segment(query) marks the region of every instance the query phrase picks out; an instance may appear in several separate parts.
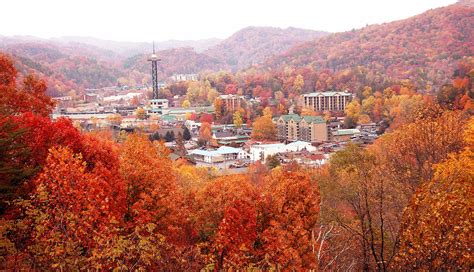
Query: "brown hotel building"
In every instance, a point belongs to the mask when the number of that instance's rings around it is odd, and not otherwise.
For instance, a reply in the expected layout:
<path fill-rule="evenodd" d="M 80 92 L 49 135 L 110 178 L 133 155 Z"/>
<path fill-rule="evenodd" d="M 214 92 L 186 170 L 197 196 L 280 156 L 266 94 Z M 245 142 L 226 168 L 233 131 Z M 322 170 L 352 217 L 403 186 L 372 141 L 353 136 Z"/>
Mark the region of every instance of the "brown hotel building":
<path fill-rule="evenodd" d="M 316 111 L 344 111 L 347 104 L 351 101 L 352 95 L 347 92 L 340 92 L 332 91 L 330 92 L 316 92 L 303 95 L 304 103 L 305 107 L 308 107 Z"/>
<path fill-rule="evenodd" d="M 321 116 L 300 116 L 296 114 L 290 114 L 284 115 L 274 118 L 273 120 L 276 125 L 277 129 L 277 139 L 281 141 L 303 141 L 313 143 L 320 143 L 328 140 L 328 130 L 326 122 Z"/>

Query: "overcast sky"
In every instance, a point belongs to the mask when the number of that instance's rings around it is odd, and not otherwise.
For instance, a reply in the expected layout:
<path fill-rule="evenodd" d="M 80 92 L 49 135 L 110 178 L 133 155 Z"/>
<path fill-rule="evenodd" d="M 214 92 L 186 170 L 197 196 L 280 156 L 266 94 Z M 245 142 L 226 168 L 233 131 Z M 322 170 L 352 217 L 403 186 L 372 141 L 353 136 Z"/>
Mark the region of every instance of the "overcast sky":
<path fill-rule="evenodd" d="M 1 3 L 2 13 L 0 17 L 0 35 L 30 35 L 45 38 L 64 36 L 87 36 L 111 40 L 130 41 L 140 41 L 180 39 L 226 38 L 239 29 L 249 26 L 295 27 L 334 32 L 344 31 L 362 27 L 368 24 L 381 23 L 406 18 L 423 12 L 429 9 L 448 5 L 457 1 L 453 0 L 284 0 L 156 0 L 152 1 L 142 0 L 83 0 L 79 1 L 63 0 L 6 0 Z"/>

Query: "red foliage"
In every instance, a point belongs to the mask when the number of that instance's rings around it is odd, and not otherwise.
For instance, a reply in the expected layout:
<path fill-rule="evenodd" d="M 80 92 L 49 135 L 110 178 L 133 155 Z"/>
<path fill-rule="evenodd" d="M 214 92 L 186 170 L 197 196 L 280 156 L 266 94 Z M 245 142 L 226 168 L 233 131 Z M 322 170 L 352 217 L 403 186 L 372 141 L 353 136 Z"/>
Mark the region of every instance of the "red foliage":
<path fill-rule="evenodd" d="M 199 120 L 202 123 L 207 123 L 211 124 L 213 121 L 213 115 L 211 114 L 206 113 L 202 113 Z"/>
<path fill-rule="evenodd" d="M 45 93 L 47 88 L 44 80 L 37 79 L 35 76 L 29 75 L 24 78 L 22 86 L 16 86 L 17 71 L 14 67 L 11 59 L 4 55 L 0 54 L 0 91 L 2 94 L 0 97 L 0 114 L 8 114 L 12 115 L 27 112 L 32 112 L 44 116 L 49 115 L 52 111 L 54 103 Z"/>
<path fill-rule="evenodd" d="M 237 89 L 235 84 L 227 84 L 225 88 L 225 94 L 235 94 L 237 93 Z"/>

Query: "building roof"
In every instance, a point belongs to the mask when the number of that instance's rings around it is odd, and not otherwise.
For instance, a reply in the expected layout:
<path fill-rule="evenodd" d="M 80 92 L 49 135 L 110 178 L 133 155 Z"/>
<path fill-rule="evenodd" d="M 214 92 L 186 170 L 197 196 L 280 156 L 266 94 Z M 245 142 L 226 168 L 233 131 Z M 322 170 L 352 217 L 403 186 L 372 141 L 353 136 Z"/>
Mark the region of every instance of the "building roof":
<path fill-rule="evenodd" d="M 315 92 L 302 95 L 305 97 L 322 96 L 334 96 L 338 95 L 343 96 L 352 96 L 352 94 L 347 92 L 348 91 L 328 91 L 324 92 Z"/>
<path fill-rule="evenodd" d="M 197 149 L 192 151 L 188 154 L 194 155 L 209 156 L 219 156 L 222 155 L 214 151 L 203 150 L 201 149 Z"/>
<path fill-rule="evenodd" d="M 300 141 L 297 141 L 293 142 L 287 144 L 288 147 L 302 145 L 306 146 L 310 146 L 312 145 L 308 142 Z"/>
<path fill-rule="evenodd" d="M 217 153 L 222 154 L 227 154 L 238 153 L 242 151 L 243 150 L 239 148 L 235 148 L 226 146 L 220 146 L 216 151 Z"/>
<path fill-rule="evenodd" d="M 275 143 L 271 144 L 260 144 L 250 146 L 255 148 L 257 147 L 262 149 L 273 148 L 284 148 L 286 145 L 283 143 Z"/>
<path fill-rule="evenodd" d="M 243 150 L 242 149 L 225 146 L 221 146 L 216 150 L 207 150 L 197 149 L 190 152 L 191 155 L 197 155 L 214 157 L 217 156 L 221 156 L 227 154 L 239 153 Z"/>
<path fill-rule="evenodd" d="M 326 123 L 326 122 L 322 116 L 303 116 L 302 118 L 308 123 Z"/>
<path fill-rule="evenodd" d="M 290 121 L 291 120 L 296 121 L 294 122 L 299 122 L 301 121 L 301 117 L 297 114 L 289 114 L 287 115 L 281 115 L 280 118 L 281 118 L 286 122 Z"/>
<path fill-rule="evenodd" d="M 286 115 L 282 115 L 279 117 L 281 118 L 286 122 L 290 122 L 288 121 L 292 120 L 296 122 L 299 122 L 304 119 L 307 123 L 326 123 L 326 121 L 320 116 L 302 116 L 302 117 L 297 114 L 290 114 Z M 276 121 L 280 118 L 278 118 L 274 120 L 276 120 Z"/>
<path fill-rule="evenodd" d="M 151 99 L 148 101 L 153 102 L 168 102 L 168 99 Z"/>
<path fill-rule="evenodd" d="M 360 130 L 358 129 L 339 129 L 332 134 L 336 136 L 349 135 L 356 134 L 360 133 Z"/>
<path fill-rule="evenodd" d="M 160 118 L 160 120 L 167 122 L 173 122 L 177 121 L 177 120 L 176 116 L 171 115 L 167 114 L 163 115 L 161 115 Z"/>
<path fill-rule="evenodd" d="M 236 98 L 243 99 L 246 97 L 242 96 L 233 94 L 223 94 L 225 95 L 220 95 L 219 98 L 223 99 L 227 99 Z"/>
<path fill-rule="evenodd" d="M 230 137 L 234 136 L 234 133 L 227 131 L 216 131 L 214 134 L 215 138 L 223 138 Z"/>

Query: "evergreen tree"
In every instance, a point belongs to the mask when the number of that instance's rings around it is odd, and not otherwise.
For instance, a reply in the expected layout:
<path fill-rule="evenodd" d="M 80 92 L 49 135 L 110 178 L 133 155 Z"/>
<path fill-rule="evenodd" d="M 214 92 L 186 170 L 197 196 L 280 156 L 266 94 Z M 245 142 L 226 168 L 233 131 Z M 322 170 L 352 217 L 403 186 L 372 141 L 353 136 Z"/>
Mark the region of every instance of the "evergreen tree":
<path fill-rule="evenodd" d="M 184 140 L 187 141 L 188 141 L 192 138 L 191 134 L 189 130 L 186 126 L 183 126 L 183 135 L 182 135 Z"/>
<path fill-rule="evenodd" d="M 167 142 L 171 142 L 175 140 L 175 135 L 173 131 L 168 131 L 165 135 L 165 141 Z"/>
<path fill-rule="evenodd" d="M 159 141 L 161 138 L 160 134 L 157 132 L 154 133 L 149 136 L 150 141 Z"/>

